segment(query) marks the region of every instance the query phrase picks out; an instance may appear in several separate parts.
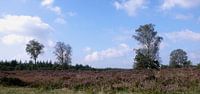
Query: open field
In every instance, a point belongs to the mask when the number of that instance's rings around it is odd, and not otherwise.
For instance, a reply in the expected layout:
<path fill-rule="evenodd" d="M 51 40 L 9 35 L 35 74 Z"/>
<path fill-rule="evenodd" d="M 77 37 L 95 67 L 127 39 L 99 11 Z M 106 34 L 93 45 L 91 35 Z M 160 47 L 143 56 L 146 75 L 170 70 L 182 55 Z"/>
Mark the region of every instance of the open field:
<path fill-rule="evenodd" d="M 97 92 L 101 94 L 117 94 L 115 93 L 129 94 L 173 94 L 171 93 L 178 94 L 199 94 L 200 90 L 200 70 L 187 68 L 180 69 L 163 69 L 159 71 L 141 70 L 116 70 L 94 71 L 72 71 L 74 70 L 66 71 L 9 71 L 0 71 L 0 83 L 1 85 L 0 90 L 0 94 L 60 94 L 68 92 L 67 94 L 80 94 L 78 93 L 85 94 L 96 94 Z"/>

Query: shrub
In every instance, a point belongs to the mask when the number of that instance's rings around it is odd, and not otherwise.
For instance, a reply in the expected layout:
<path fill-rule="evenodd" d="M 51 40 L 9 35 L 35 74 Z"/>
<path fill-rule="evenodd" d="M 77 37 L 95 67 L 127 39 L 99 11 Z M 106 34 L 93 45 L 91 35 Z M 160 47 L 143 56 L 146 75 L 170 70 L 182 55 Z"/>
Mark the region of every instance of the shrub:
<path fill-rule="evenodd" d="M 6 86 L 26 86 L 29 84 L 17 78 L 16 78 L 2 77 L 4 78 L 0 78 L 0 84 Z"/>

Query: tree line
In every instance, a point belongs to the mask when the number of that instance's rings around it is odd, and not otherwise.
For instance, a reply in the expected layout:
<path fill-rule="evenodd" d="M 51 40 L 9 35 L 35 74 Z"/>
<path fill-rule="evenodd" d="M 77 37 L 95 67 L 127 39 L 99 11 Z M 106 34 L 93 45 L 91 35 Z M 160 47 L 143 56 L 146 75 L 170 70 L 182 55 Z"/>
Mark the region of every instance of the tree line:
<path fill-rule="evenodd" d="M 28 61 L 23 61 L 25 62 L 14 60 L 9 61 L 5 60 L 6 61 L 0 61 L 0 70 L 8 71 L 19 70 L 94 70 L 94 68 L 93 68 L 88 65 L 77 64 L 73 66 L 72 65 L 66 66 L 68 67 L 62 67 L 64 66 L 60 64 L 55 62 L 49 61 L 37 61 L 36 65 L 32 60 Z"/>
<path fill-rule="evenodd" d="M 135 30 L 135 35 L 132 36 L 135 40 L 139 42 L 140 47 L 138 48 L 133 51 L 137 54 L 134 58 L 134 69 L 155 69 L 159 70 L 162 67 L 170 67 L 175 68 L 188 67 L 192 66 L 192 62 L 188 59 L 187 52 L 182 49 L 176 49 L 171 52 L 169 66 L 165 65 L 166 66 L 161 65 L 161 60 L 159 56 L 159 49 L 160 45 L 163 40 L 163 37 L 159 36 L 157 31 L 154 29 L 155 25 L 153 24 L 147 24 L 139 26 L 139 28 Z M 56 56 L 56 62 L 46 61 L 45 62 L 37 61 L 38 56 L 44 52 L 43 50 L 45 46 L 41 43 L 40 43 L 36 40 L 30 40 L 26 45 L 26 49 L 25 49 L 28 55 L 30 55 L 31 60 L 28 62 L 23 62 L 14 60 L 12 61 L 1 61 L 0 64 L 0 69 L 3 70 L 4 68 L 13 70 L 14 69 L 20 69 L 18 70 L 28 69 L 32 70 L 33 69 L 64 69 L 75 68 L 75 69 L 80 67 L 88 69 L 93 69 L 87 65 L 85 66 L 81 65 L 71 66 L 72 61 L 72 47 L 68 44 L 63 43 L 65 42 L 57 42 L 54 48 L 53 54 Z"/>
<path fill-rule="evenodd" d="M 64 70 L 68 69 L 83 70 L 90 70 L 95 69 L 87 65 L 77 64 L 74 66 L 71 65 L 72 48 L 68 43 L 67 45 L 63 42 L 57 42 L 54 48 L 53 54 L 55 55 L 57 60 L 55 62 L 49 61 L 37 61 L 38 56 L 44 52 L 43 50 L 45 46 L 37 41 L 35 40 L 30 40 L 26 45 L 26 49 L 25 49 L 28 55 L 30 55 L 30 58 L 33 60 L 26 61 L 24 62 L 15 60 L 7 61 L 0 61 L 0 70 Z"/>

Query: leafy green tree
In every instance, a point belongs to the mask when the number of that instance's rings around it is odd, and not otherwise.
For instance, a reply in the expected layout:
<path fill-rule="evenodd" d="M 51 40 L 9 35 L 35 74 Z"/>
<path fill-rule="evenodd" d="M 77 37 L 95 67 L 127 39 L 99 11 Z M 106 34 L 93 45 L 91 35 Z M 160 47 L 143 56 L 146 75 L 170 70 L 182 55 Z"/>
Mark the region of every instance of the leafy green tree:
<path fill-rule="evenodd" d="M 26 51 L 34 61 L 35 63 L 36 64 L 38 56 L 39 56 L 39 54 L 43 53 L 43 51 L 44 45 L 35 40 L 30 40 L 28 44 L 26 44 Z"/>
<path fill-rule="evenodd" d="M 182 66 L 186 67 L 191 65 L 191 61 L 188 61 L 188 57 L 186 52 L 184 50 L 180 49 L 175 49 L 177 50 L 173 50 L 170 54 L 170 67 L 182 67 Z"/>
<path fill-rule="evenodd" d="M 142 25 L 137 29 L 135 30 L 136 34 L 137 35 L 133 35 L 133 38 L 137 40 L 141 46 L 141 48 L 137 49 L 136 50 L 135 64 L 134 66 L 135 68 L 144 69 L 159 69 L 160 65 L 159 60 L 160 62 L 159 51 L 159 46 L 161 42 L 163 39 L 163 38 L 157 35 L 157 31 L 155 31 L 154 26 L 156 25 L 150 24 L 144 24 L 146 25 Z"/>
<path fill-rule="evenodd" d="M 64 68 L 68 67 L 71 63 L 72 49 L 70 45 L 68 43 L 67 45 L 63 42 L 57 42 L 55 46 L 55 50 L 54 53 L 58 61 L 59 64 L 60 62 L 61 66 L 62 64 Z"/>
<path fill-rule="evenodd" d="M 134 65 L 135 69 L 145 69 L 143 68 L 152 69 L 159 69 L 159 65 L 160 66 L 158 61 L 154 61 L 150 58 L 149 57 L 144 55 L 140 53 L 138 53 L 135 57 L 135 61 L 138 61 L 134 63 L 136 64 Z"/>
<path fill-rule="evenodd" d="M 148 58 L 142 54 L 141 53 L 137 53 L 135 57 L 135 61 L 136 61 L 134 65 L 135 70 L 136 69 L 140 69 L 147 68 L 148 67 L 148 63 L 147 65 L 146 62 L 149 58 Z"/>

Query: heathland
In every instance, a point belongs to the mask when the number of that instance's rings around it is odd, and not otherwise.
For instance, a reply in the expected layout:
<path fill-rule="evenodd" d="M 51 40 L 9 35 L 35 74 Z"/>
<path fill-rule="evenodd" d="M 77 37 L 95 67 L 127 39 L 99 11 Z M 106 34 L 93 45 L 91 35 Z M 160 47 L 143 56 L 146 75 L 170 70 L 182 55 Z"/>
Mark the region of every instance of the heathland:
<path fill-rule="evenodd" d="M 21 71 L 0 71 L 0 83 L 1 84 L 0 91 L 1 94 L 99 94 L 156 94 L 198 94 L 200 91 L 200 70 L 196 68 L 168 68 L 164 69 L 160 69 L 159 71 L 155 70 L 122 70 L 118 69 L 112 70 L 58 70 L 43 70 Z"/>

